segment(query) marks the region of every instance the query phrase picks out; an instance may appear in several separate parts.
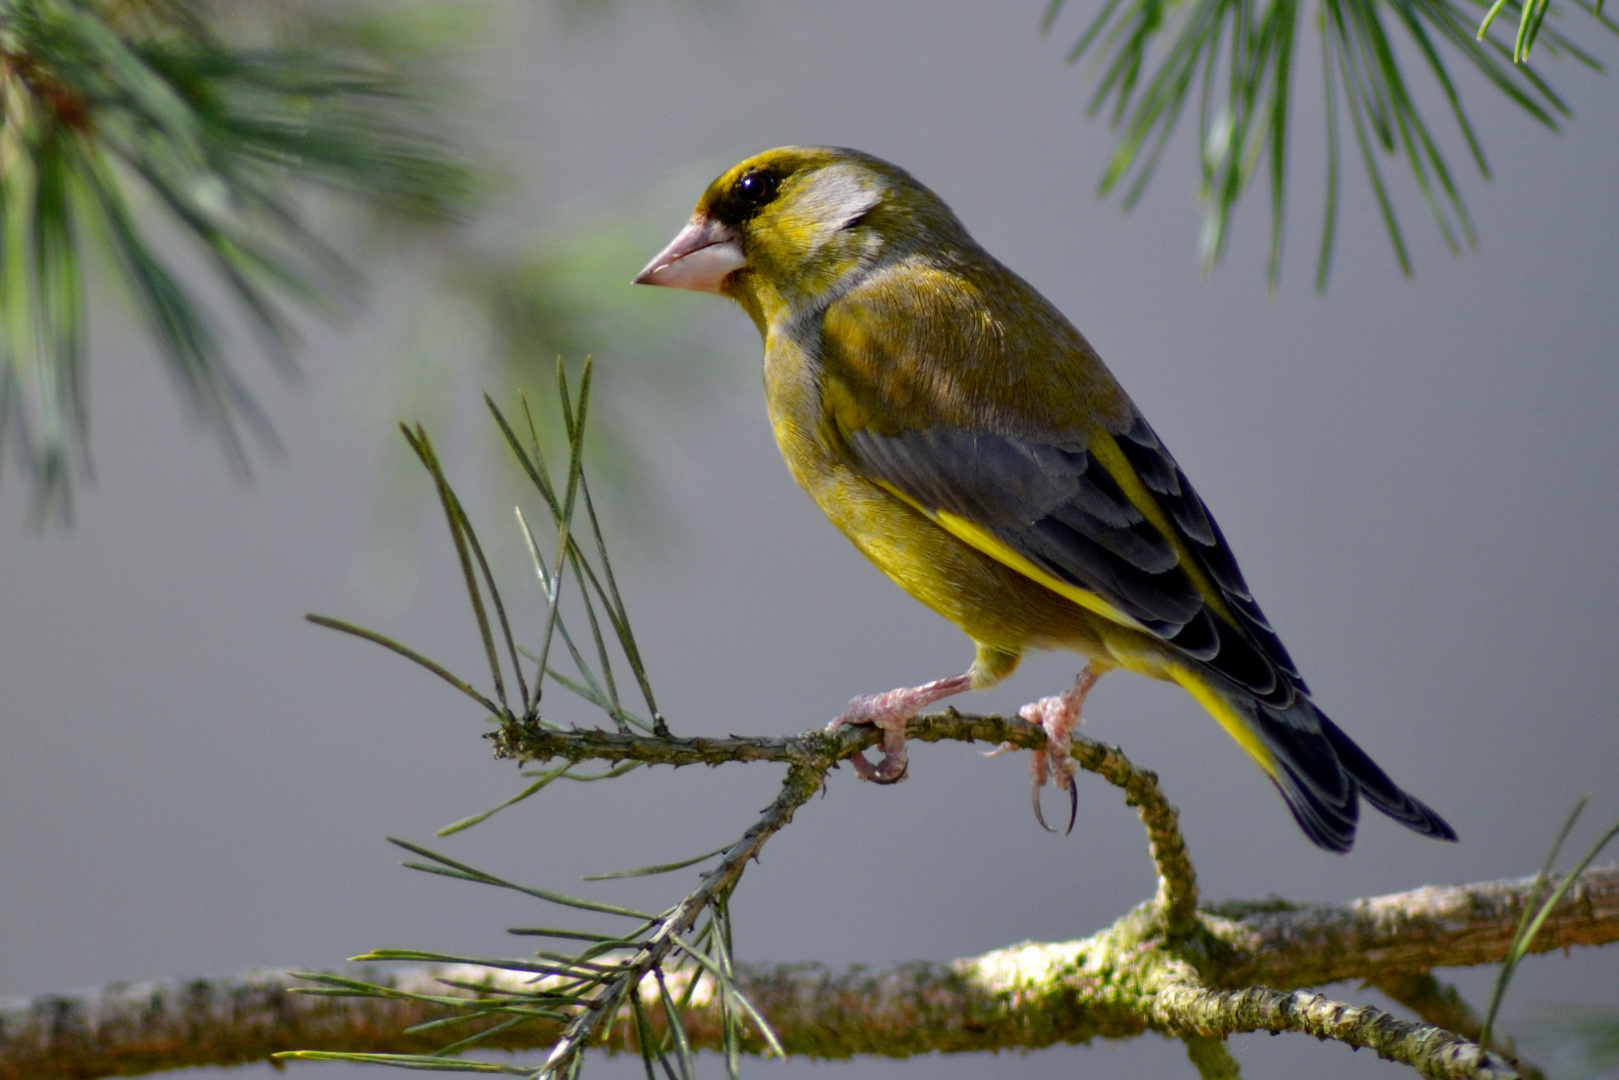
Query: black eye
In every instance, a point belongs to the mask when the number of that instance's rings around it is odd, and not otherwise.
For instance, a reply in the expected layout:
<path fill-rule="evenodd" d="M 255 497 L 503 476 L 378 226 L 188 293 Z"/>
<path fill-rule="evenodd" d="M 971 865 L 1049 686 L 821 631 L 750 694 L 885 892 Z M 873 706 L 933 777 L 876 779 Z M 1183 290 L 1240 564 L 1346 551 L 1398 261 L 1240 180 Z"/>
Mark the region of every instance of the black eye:
<path fill-rule="evenodd" d="M 736 181 L 732 189 L 732 196 L 739 205 L 750 211 L 757 210 L 771 201 L 777 195 L 778 181 L 775 176 L 765 170 L 751 170 Z"/>

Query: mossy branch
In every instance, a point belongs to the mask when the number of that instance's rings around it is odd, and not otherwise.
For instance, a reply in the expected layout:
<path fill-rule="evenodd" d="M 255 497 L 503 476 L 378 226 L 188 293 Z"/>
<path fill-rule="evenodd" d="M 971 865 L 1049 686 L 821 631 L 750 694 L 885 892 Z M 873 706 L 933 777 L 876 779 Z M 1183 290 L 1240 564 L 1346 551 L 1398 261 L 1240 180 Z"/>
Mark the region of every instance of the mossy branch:
<path fill-rule="evenodd" d="M 1151 772 L 1134 766 L 1118 749 L 1080 737 L 1073 740 L 1074 761 L 1122 789 L 1144 823 L 1160 884 L 1156 897 L 1096 936 L 1065 946 L 1025 946 L 939 969 L 910 965 L 873 981 L 861 971 L 837 981 L 823 972 L 759 974 L 739 967 L 725 984 L 692 996 L 710 973 L 686 969 L 686 1002 L 745 1000 L 755 1003 L 758 1032 L 742 1032 L 724 1008 L 676 1008 L 664 984 L 663 962 L 680 934 L 715 897 L 724 897 L 745 863 L 823 783 L 830 769 L 879 742 L 879 732 L 859 727 L 774 738 L 696 738 L 561 728 L 507 714 L 491 737 L 498 756 L 572 766 L 592 760 L 613 767 L 762 761 L 789 765 L 781 796 L 679 906 L 658 919 L 658 931 L 622 961 L 622 973 L 593 996 L 576 996 L 564 1028 L 539 1076 L 573 1076 L 585 1046 L 632 1047 L 650 1054 L 669 1044 L 759 1051 L 768 1037 L 788 1052 L 823 1057 L 1033 1047 L 1154 1031 L 1185 1040 L 1191 1062 L 1205 1078 L 1237 1075 L 1223 1037 L 1250 1030 L 1297 1031 L 1372 1050 L 1432 1078 L 1519 1076 L 1515 1059 L 1442 1026 L 1401 1020 L 1380 1009 L 1338 1001 L 1303 989 L 1352 977 L 1384 978 L 1456 963 L 1457 952 L 1490 961 L 1506 956 L 1534 881 L 1480 886 L 1474 892 L 1440 889 L 1356 902 L 1343 909 L 1301 908 L 1281 902 L 1198 912 L 1196 880 L 1176 815 Z M 1045 732 L 1024 720 L 947 711 L 912 720 L 907 735 L 923 741 L 976 741 L 1031 750 L 1045 748 Z M 1581 881 L 1565 898 L 1575 907 L 1553 914 L 1542 948 L 1557 940 L 1619 938 L 1618 876 Z M 499 986 L 523 968 L 514 962 L 509 969 L 482 968 L 483 987 Z M 1494 916 L 1485 928 L 1470 917 L 1482 910 Z M 659 978 L 657 998 L 642 985 L 651 976 Z M 294 1056 L 324 1058 L 331 1052 L 305 1050 Z M 636 988 L 662 1009 L 641 1005 Z M 502 1045 L 503 1030 L 482 1045 Z M 429 1065 L 419 1056 L 395 1064 Z"/>
<path fill-rule="evenodd" d="M 1373 979 L 1369 983 L 1394 1001 L 1409 1009 L 1426 1022 L 1453 1032 L 1481 1043 L 1482 1027 L 1480 1016 L 1461 996 L 1456 987 L 1440 982 L 1431 973 L 1413 974 L 1395 973 Z M 1524 1080 L 1545 1080 L 1544 1072 L 1518 1057 L 1515 1045 L 1509 1040 L 1490 1040 L 1490 1047 L 1513 1064 Z"/>
<path fill-rule="evenodd" d="M 837 973 L 819 965 L 741 966 L 738 982 L 766 1016 L 790 1054 L 822 1059 L 1015 1049 L 1133 1037 L 1150 1030 L 1195 1030 L 1197 1020 L 1238 1029 L 1307 1030 L 1336 1038 L 1359 1031 L 1365 1045 L 1403 1061 L 1427 1061 L 1427 1076 L 1508 1075 L 1505 1060 L 1464 1050 L 1472 1043 L 1443 1037 L 1439 1026 L 1407 1024 L 1374 1010 L 1280 989 L 1229 990 L 1231 980 L 1261 969 L 1282 988 L 1319 977 L 1321 969 L 1305 948 L 1274 948 L 1275 941 L 1316 942 L 1378 910 L 1388 933 L 1345 938 L 1343 970 L 1370 969 L 1397 939 L 1421 940 L 1436 964 L 1459 966 L 1501 960 L 1515 924 L 1511 912 L 1530 900 L 1532 878 L 1397 893 L 1340 905 L 1267 910 L 1255 903 L 1246 914 L 1201 916 L 1208 934 L 1223 945 L 1204 951 L 1202 979 L 1221 990 L 1193 990 L 1170 979 L 1150 1012 L 1140 1008 L 1138 972 L 1153 946 L 1140 935 L 1144 910 L 1083 941 L 1019 946 L 948 964 L 910 963 L 879 971 L 856 968 Z M 60 1080 L 139 1075 L 176 1068 L 245 1064 L 291 1048 L 417 1052 L 437 1048 L 435 1033 L 407 1034 L 405 1029 L 444 1014 L 442 1009 L 410 999 L 314 997 L 287 993 L 299 980 L 283 970 L 230 979 L 112 986 L 80 995 L 46 997 L 0 1005 L 0 1080 Z M 1536 951 L 1619 942 L 1619 868 L 1618 864 L 1587 871 L 1559 907 Z M 441 981 L 478 983 L 487 971 L 437 968 L 349 974 L 414 992 L 456 994 Z M 512 1051 L 550 1047 L 561 1033 L 557 1025 L 538 1024 L 494 1037 L 488 1046 Z M 686 1017 L 686 1031 L 697 1048 L 719 1045 L 718 1012 L 699 995 Z M 631 1031 L 621 1022 L 608 1031 L 608 1050 L 629 1050 Z M 1229 942 L 1258 944 L 1266 958 L 1258 959 Z M 1432 919 L 1437 895 L 1447 916 L 1439 930 Z"/>
<path fill-rule="evenodd" d="M 1499 962 L 1506 954 L 1523 909 L 1533 901 L 1535 878 L 1525 878 L 1463 886 L 1437 886 L 1334 906 L 1289 905 L 1247 912 L 1241 904 L 1221 905 L 1219 912 L 1236 916 L 1228 925 L 1215 924 L 1214 933 L 1233 948 L 1234 962 L 1224 970 L 1229 984 L 1256 983 L 1293 988 L 1351 980 L 1379 982 L 1400 974 L 1420 974 L 1436 967 L 1460 967 Z M 1538 953 L 1584 945 L 1604 945 L 1619 939 L 1619 865 L 1582 873 L 1548 919 L 1530 949 Z"/>
<path fill-rule="evenodd" d="M 846 727 L 836 732 L 814 731 L 786 738 L 645 736 L 596 730 L 564 730 L 510 720 L 490 735 L 497 756 L 520 760 L 681 765 L 768 761 L 792 764 L 824 774 L 840 762 L 880 743 L 880 735 L 874 727 Z M 1082 769 L 1097 774 L 1125 792 L 1125 803 L 1135 807 L 1148 833 L 1149 851 L 1159 875 L 1158 903 L 1172 937 L 1192 928 L 1197 902 L 1196 876 L 1178 826 L 1178 813 L 1159 789 L 1156 774 L 1132 764 L 1118 748 L 1076 735 L 1071 743 L 1074 760 Z M 912 719 L 906 730 L 910 740 L 981 742 L 1038 751 L 1046 746 L 1042 727 L 1019 718 L 971 715 L 949 710 Z"/>

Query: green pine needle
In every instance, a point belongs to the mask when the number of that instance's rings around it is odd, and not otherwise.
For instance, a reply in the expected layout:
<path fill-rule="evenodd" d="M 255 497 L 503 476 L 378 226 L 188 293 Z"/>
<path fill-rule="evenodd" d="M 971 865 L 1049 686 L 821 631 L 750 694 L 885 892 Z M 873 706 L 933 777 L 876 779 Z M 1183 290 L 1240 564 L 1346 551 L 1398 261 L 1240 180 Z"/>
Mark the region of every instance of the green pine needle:
<path fill-rule="evenodd" d="M 101 258 L 133 303 L 194 418 L 217 437 L 238 470 L 248 463 L 246 435 L 274 447 L 269 423 L 225 353 L 217 311 L 203 299 L 194 278 L 212 278 L 284 368 L 295 339 L 289 312 L 295 308 L 328 318 L 350 309 L 357 294 L 356 274 L 313 219 L 302 195 L 318 188 L 333 191 L 385 216 L 437 223 L 458 217 L 471 183 L 412 87 L 402 58 L 308 15 L 299 39 L 249 47 L 231 43 L 211 30 L 201 0 L 135 5 L 99 0 L 0 0 L 0 344 L 0 447 L 13 446 L 32 483 L 36 521 L 68 519 L 73 478 L 89 467 L 85 385 L 86 267 Z M 191 251 L 179 257 L 156 237 L 176 233 Z"/>
<path fill-rule="evenodd" d="M 1299 0 L 1108 0 L 1081 33 L 1067 60 L 1093 59 L 1095 80 L 1088 111 L 1107 113 L 1119 139 L 1099 186 L 1103 196 L 1123 187 L 1126 210 L 1139 200 L 1188 104 L 1197 112 L 1204 220 L 1199 246 L 1205 271 L 1219 264 L 1227 250 L 1235 208 L 1257 175 L 1267 175 L 1271 206 L 1267 277 L 1273 290 L 1280 278 L 1285 220 L 1293 60 L 1301 24 Z M 1477 68 L 1492 86 L 1538 121 L 1554 129 L 1569 109 L 1537 75 L 1522 65 L 1549 9 L 1549 0 L 1531 0 L 1523 7 L 1518 39 L 1511 51 L 1485 37 L 1491 20 L 1518 0 L 1495 0 L 1475 34 L 1470 11 L 1456 0 L 1323 0 L 1315 25 L 1322 38 L 1326 146 L 1325 217 L 1317 259 L 1316 288 L 1324 290 L 1338 233 L 1340 104 L 1348 105 L 1349 122 L 1398 266 L 1409 277 L 1413 265 L 1381 163 L 1404 164 L 1447 246 L 1455 253 L 1476 244 L 1473 225 L 1439 140 L 1419 109 L 1400 56 L 1415 57 L 1433 79 L 1476 168 L 1488 179 L 1488 166 L 1439 46 Z M 1594 64 L 1562 35 L 1547 30 L 1556 48 Z M 1051 32 L 1065 2 L 1050 0 L 1041 31 Z"/>
<path fill-rule="evenodd" d="M 1488 1046 L 1499 1009 L 1519 963 L 1528 953 L 1533 942 L 1547 919 L 1581 874 L 1619 834 L 1619 821 L 1600 836 L 1543 901 L 1539 896 L 1549 882 L 1552 870 L 1561 851 L 1591 796 L 1587 793 L 1578 799 L 1563 824 L 1536 879 L 1494 987 L 1478 1041 L 1481 1045 Z"/>

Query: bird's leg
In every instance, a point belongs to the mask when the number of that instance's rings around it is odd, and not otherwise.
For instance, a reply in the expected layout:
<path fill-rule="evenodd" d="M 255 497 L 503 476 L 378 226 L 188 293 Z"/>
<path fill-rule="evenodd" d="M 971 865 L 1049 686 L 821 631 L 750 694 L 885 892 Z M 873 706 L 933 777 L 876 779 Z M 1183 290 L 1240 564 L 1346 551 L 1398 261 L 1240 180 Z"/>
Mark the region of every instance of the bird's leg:
<path fill-rule="evenodd" d="M 905 731 L 908 720 L 926 707 L 940 700 L 972 688 L 973 674 L 969 672 L 917 686 L 860 696 L 852 699 L 847 710 L 828 725 L 828 731 L 835 731 L 845 726 L 870 723 L 882 731 L 882 760 L 873 766 L 861 751 L 850 759 L 857 774 L 863 779 L 882 784 L 892 784 L 904 779 L 909 765 L 905 745 Z"/>
<path fill-rule="evenodd" d="M 1059 695 L 1048 697 L 1022 707 L 1019 715 L 1026 721 L 1040 724 L 1046 735 L 1046 748 L 1032 752 L 1031 761 L 1034 813 L 1039 824 L 1048 831 L 1054 832 L 1044 819 L 1040 803 L 1041 788 L 1048 780 L 1069 794 L 1070 818 L 1066 832 L 1071 833 L 1077 814 L 1077 787 L 1074 781 L 1075 766 L 1071 756 L 1071 734 L 1080 721 L 1083 703 L 1102 673 L 1088 664 L 1079 674 L 1073 686 Z"/>

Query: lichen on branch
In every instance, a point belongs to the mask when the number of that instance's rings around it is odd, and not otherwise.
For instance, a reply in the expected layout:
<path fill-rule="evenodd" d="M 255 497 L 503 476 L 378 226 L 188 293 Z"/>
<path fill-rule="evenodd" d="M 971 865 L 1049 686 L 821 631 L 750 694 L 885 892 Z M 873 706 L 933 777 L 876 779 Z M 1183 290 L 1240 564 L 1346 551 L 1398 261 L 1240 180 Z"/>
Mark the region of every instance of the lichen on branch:
<path fill-rule="evenodd" d="M 1061 946 L 1022 946 L 940 969 L 911 965 L 879 977 L 736 967 L 706 1000 L 747 999 L 757 1015 L 758 1035 L 730 1033 L 732 1051 L 760 1049 L 767 1029 L 787 1052 L 822 1057 L 1031 1047 L 1157 1032 L 1187 1040 L 1189 1058 L 1203 1076 L 1232 1076 L 1236 1066 L 1221 1042 L 1226 1034 L 1253 1030 L 1296 1031 L 1374 1051 L 1432 1078 L 1518 1076 L 1514 1061 L 1442 1026 L 1399 1019 L 1378 1008 L 1338 1001 L 1302 988 L 1343 979 L 1453 964 L 1456 948 L 1477 956 L 1480 938 L 1492 941 L 1491 960 L 1504 953 L 1524 903 L 1521 884 L 1476 886 L 1481 905 L 1454 891 L 1433 889 L 1331 909 L 1272 904 L 1199 913 L 1195 875 L 1172 807 L 1151 772 L 1133 765 L 1118 749 L 1080 737 L 1072 746 L 1076 763 L 1120 788 L 1145 825 L 1160 884 L 1157 896 L 1091 938 Z M 499 756 L 530 762 L 670 765 L 770 762 L 789 766 L 789 783 L 764 816 L 727 855 L 726 888 L 742 870 L 741 849 L 755 854 L 840 762 L 878 743 L 879 733 L 861 727 L 775 738 L 700 738 L 570 729 L 507 716 L 491 736 Z M 547 1063 L 553 1072 L 592 1042 L 641 1049 L 653 1040 L 695 1047 L 721 1042 L 701 1007 L 671 1019 L 671 1001 L 628 1015 L 621 1002 L 667 956 L 643 945 L 616 979 L 573 1015 Z M 1040 727 L 1018 719 L 947 712 L 912 720 L 908 736 L 925 741 L 958 740 L 1039 751 L 1046 743 Z M 1612 940 L 1619 926 L 1618 912 L 1605 930 L 1563 913 L 1549 921 L 1556 940 Z M 1566 899 L 1587 912 L 1607 912 L 1611 882 L 1597 876 L 1570 891 Z M 676 910 L 685 928 L 707 900 L 693 893 Z M 1469 925 L 1465 912 L 1490 911 L 1490 926 Z M 713 896 L 717 870 L 702 879 Z M 715 978 L 718 973 L 690 971 L 691 979 Z M 666 921 L 653 937 L 673 938 Z"/>
<path fill-rule="evenodd" d="M 1020 945 L 948 964 L 908 963 L 884 970 L 859 968 L 838 972 L 819 965 L 740 965 L 740 985 L 763 1012 L 790 1054 L 820 1059 L 1022 1049 L 1138 1036 L 1150 1030 L 1145 1017 L 1104 991 L 1102 956 L 1130 939 L 1110 930 L 1080 942 Z M 0 1080 L 62 1080 L 247 1063 L 290 1048 L 426 1054 L 439 1045 L 431 1033 L 406 1034 L 409 1027 L 444 1015 L 444 1010 L 404 997 L 313 997 L 287 993 L 302 981 L 282 970 L 218 980 L 194 980 L 112 986 L 84 994 L 52 996 L 0 1005 Z M 1473 911 L 1448 923 L 1445 935 L 1430 945 L 1447 967 L 1472 954 L 1471 940 L 1505 941 L 1513 921 L 1502 914 L 1529 900 L 1531 878 L 1399 893 L 1335 906 L 1308 906 L 1201 918 L 1220 939 L 1317 941 L 1324 930 L 1368 910 L 1421 912 L 1442 892 L 1447 910 Z M 1586 871 L 1554 915 L 1557 928 L 1536 945 L 1542 950 L 1619 942 L 1619 868 L 1618 864 Z M 446 983 L 467 984 L 490 978 L 488 969 L 439 967 L 346 973 L 408 992 L 449 993 Z M 555 1025 L 536 1024 L 492 1038 L 487 1047 L 515 1051 L 549 1047 L 561 1032 Z M 1263 966 L 1284 987 L 1314 968 L 1306 950 L 1272 950 Z M 720 1045 L 716 1014 L 705 999 L 685 1016 L 685 1029 L 697 1049 Z M 1217 983 L 1260 966 L 1235 947 L 1210 975 Z M 613 1025 L 608 1050 L 632 1049 L 627 1028 Z M 1368 962 L 1363 955 L 1346 961 L 1345 967 Z"/>

